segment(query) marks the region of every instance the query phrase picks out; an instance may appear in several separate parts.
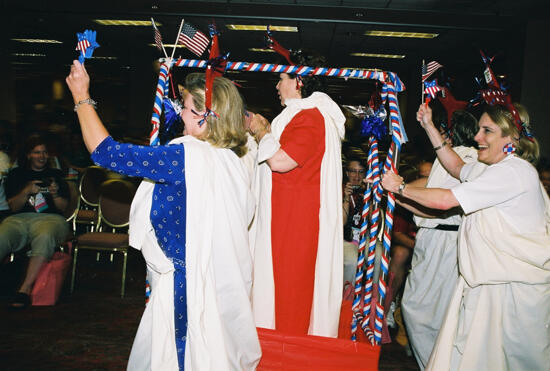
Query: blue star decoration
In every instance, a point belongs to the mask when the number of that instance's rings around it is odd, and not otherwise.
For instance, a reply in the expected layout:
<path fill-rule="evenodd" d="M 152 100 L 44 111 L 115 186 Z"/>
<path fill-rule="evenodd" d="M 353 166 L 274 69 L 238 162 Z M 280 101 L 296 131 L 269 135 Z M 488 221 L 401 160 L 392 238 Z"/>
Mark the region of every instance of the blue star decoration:
<path fill-rule="evenodd" d="M 91 58 L 93 53 L 94 49 L 100 46 L 96 41 L 96 31 L 86 30 L 82 33 L 77 33 L 77 43 L 76 50 L 80 50 L 79 61 L 82 64 L 84 64 L 85 59 Z"/>

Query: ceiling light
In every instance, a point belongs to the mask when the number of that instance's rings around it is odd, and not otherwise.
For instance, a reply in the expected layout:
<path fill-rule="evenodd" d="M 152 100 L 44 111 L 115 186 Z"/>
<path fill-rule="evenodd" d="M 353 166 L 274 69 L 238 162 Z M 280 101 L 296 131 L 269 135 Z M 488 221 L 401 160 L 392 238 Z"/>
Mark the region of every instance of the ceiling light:
<path fill-rule="evenodd" d="M 15 41 L 16 41 L 24 43 L 41 43 L 58 44 L 62 44 L 63 42 L 57 40 L 41 39 L 23 39 L 15 38 L 10 40 Z"/>
<path fill-rule="evenodd" d="M 363 57 L 380 58 L 397 59 L 401 59 L 405 58 L 405 55 L 384 54 L 369 53 L 352 53 L 349 55 L 354 56 Z"/>
<path fill-rule="evenodd" d="M 249 51 L 256 52 L 275 52 L 274 50 L 267 48 L 249 48 Z"/>
<path fill-rule="evenodd" d="M 428 33 L 412 32 L 390 31 L 371 30 L 364 33 L 365 36 L 386 37 L 410 38 L 432 39 L 440 35 L 436 33 Z"/>
<path fill-rule="evenodd" d="M 173 44 L 164 44 L 162 45 L 166 48 L 170 47 L 171 48 L 175 47 L 178 48 L 185 48 L 185 46 L 180 44 L 175 45 Z M 157 47 L 157 45 L 153 43 L 147 45 Z"/>
<path fill-rule="evenodd" d="M 234 24 L 230 24 L 225 26 L 230 30 L 243 31 L 267 31 L 267 25 L 244 25 Z M 277 26 L 269 25 L 270 31 L 291 32 L 298 32 L 298 28 L 293 26 Z"/>
<path fill-rule="evenodd" d="M 47 56 L 45 54 L 35 53 L 14 53 L 11 55 L 16 56 L 33 57 L 43 57 Z"/>
<path fill-rule="evenodd" d="M 101 25 L 110 26 L 152 26 L 152 22 L 149 20 L 125 20 L 95 19 L 93 21 Z M 155 22 L 156 26 L 160 26 L 163 25 L 159 22 Z"/>

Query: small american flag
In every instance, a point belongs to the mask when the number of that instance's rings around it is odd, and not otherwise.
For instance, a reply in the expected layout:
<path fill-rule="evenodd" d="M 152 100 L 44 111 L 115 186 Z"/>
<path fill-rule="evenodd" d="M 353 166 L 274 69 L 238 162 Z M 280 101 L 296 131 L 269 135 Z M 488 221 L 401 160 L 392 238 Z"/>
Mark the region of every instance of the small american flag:
<path fill-rule="evenodd" d="M 191 51 L 195 54 L 200 57 L 206 49 L 210 41 L 208 37 L 204 34 L 196 29 L 192 26 L 186 23 L 184 24 L 181 32 L 178 38 L 178 44 L 184 45 Z"/>
<path fill-rule="evenodd" d="M 152 20 L 152 24 L 154 29 L 154 38 L 156 46 L 159 51 L 162 51 L 163 47 L 162 41 L 162 37 L 160 32 L 157 27 L 154 21 L 155 20 Z"/>
<path fill-rule="evenodd" d="M 437 93 L 437 92 L 441 91 L 441 87 L 437 85 L 437 80 L 432 80 L 434 81 L 429 81 L 424 83 L 425 87 L 425 91 L 424 92 L 429 95 L 431 99 L 434 99 Z"/>
<path fill-rule="evenodd" d="M 427 65 L 423 63 L 422 66 L 422 82 L 423 82 L 429 77 L 437 70 L 442 67 L 444 67 L 436 61 L 432 61 L 427 64 Z"/>

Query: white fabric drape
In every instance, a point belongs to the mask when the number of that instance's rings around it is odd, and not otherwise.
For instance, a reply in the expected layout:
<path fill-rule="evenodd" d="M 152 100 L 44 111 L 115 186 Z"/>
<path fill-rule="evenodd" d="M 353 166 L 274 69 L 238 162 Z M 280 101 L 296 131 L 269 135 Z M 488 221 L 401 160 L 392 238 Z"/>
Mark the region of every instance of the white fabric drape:
<path fill-rule="evenodd" d="M 521 234 L 494 208 L 487 208 L 466 216 L 461 227 L 459 245 L 459 268 L 461 275 L 448 308 L 445 319 L 426 370 L 547 370 L 550 364 L 550 203 L 541 185 L 541 191 L 545 201 L 547 234 Z"/>
<path fill-rule="evenodd" d="M 325 152 L 322 160 L 321 171 L 319 242 L 317 255 L 313 303 L 309 330 L 309 334 L 321 336 L 333 337 L 337 336 L 342 293 L 343 265 L 343 248 L 342 203 L 341 186 L 342 182 L 341 145 L 345 130 L 344 126 L 345 118 L 337 104 L 327 94 L 316 92 L 304 99 L 289 99 L 285 101 L 286 107 L 272 122 L 272 135 L 266 137 L 266 143 L 260 142 L 258 162 L 259 162 L 254 188 L 259 203 L 254 223 L 251 229 L 251 242 L 254 246 L 254 266 L 253 308 L 257 326 L 271 329 L 275 328 L 274 304 L 274 289 L 271 247 L 271 171 L 268 165 L 264 162 L 277 146 L 277 142 L 286 126 L 297 113 L 304 109 L 318 108 L 323 116 L 325 127 Z"/>
<path fill-rule="evenodd" d="M 462 220 L 462 216 L 458 211 L 446 217 L 436 218 L 426 218 L 415 216 L 414 220 L 419 229 L 416 238 L 411 265 L 411 271 L 406 280 L 401 307 L 411 347 L 421 371 L 426 366 L 445 316 L 447 306 L 450 301 L 459 277 L 457 249 L 458 243 L 458 231 L 448 231 L 433 229 L 439 224 L 460 226 Z M 449 189 L 461 182 L 449 174 L 437 158 L 433 164 L 426 187 L 431 188 L 444 188 Z M 452 149 L 467 163 L 477 161 L 477 150 L 471 147 L 457 146 Z M 486 168 L 484 164 L 477 162 L 476 166 L 468 178 L 475 178 Z"/>
<path fill-rule="evenodd" d="M 247 227 L 253 215 L 254 201 L 249 189 L 249 176 L 243 162 L 230 150 L 217 148 L 189 136 L 174 140 L 170 143 L 185 143 L 185 176 L 187 191 L 186 253 L 188 326 L 185 363 L 185 370 L 253 370 L 258 364 L 261 354 L 250 303 L 252 279 L 252 260 L 248 243 Z M 132 246 L 141 249 L 147 262 L 151 289 L 151 296 L 138 330 L 128 366 L 132 370 L 178 370 L 174 336 L 173 279 L 173 265 L 164 255 L 157 243 L 149 219 L 153 183 L 142 182 L 136 194 L 131 212 L 130 242 Z"/>

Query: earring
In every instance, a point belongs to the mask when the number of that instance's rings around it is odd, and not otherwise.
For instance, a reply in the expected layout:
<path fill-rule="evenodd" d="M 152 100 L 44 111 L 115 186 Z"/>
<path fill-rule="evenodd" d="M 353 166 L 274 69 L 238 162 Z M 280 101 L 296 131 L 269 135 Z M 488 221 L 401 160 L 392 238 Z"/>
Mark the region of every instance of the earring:
<path fill-rule="evenodd" d="M 516 148 L 514 144 L 511 142 L 509 143 L 507 143 L 503 148 L 503 152 L 508 155 L 516 152 Z"/>

